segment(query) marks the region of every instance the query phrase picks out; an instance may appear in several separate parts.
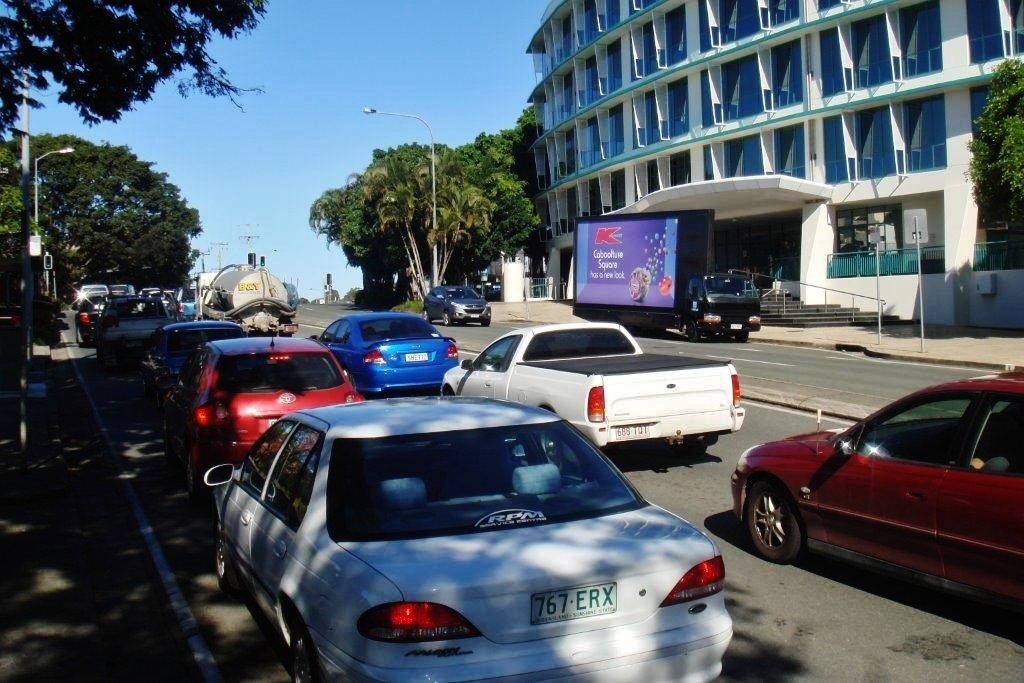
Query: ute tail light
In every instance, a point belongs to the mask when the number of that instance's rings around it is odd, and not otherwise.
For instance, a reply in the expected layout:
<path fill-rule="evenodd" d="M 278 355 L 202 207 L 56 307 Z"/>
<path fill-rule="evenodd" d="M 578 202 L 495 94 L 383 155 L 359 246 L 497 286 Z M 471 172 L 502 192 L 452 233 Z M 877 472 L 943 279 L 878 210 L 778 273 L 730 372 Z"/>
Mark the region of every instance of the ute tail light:
<path fill-rule="evenodd" d="M 741 401 L 742 395 L 738 374 L 731 374 L 732 388 L 733 407 L 738 407 Z"/>
<path fill-rule="evenodd" d="M 676 584 L 662 602 L 660 606 L 664 607 L 712 595 L 721 591 L 724 586 L 725 571 L 723 558 L 719 555 L 697 565 L 690 569 Z"/>
<path fill-rule="evenodd" d="M 605 398 L 603 386 L 598 386 L 590 389 L 587 401 L 587 417 L 590 422 L 605 422 Z"/>
<path fill-rule="evenodd" d="M 202 427 L 207 427 L 216 424 L 221 424 L 227 421 L 230 416 L 229 412 L 223 403 L 218 402 L 216 403 L 207 403 L 196 408 L 194 415 L 194 419 L 197 426 Z"/>
<path fill-rule="evenodd" d="M 386 362 L 382 353 L 378 349 L 373 349 L 363 356 L 363 360 L 364 364 L 384 365 Z"/>
<path fill-rule="evenodd" d="M 396 602 L 382 605 L 369 609 L 359 617 L 356 628 L 363 637 L 378 641 L 404 643 L 423 642 L 455 639 L 480 636 L 479 631 L 464 617 L 456 611 L 443 605 L 427 602 Z"/>
<path fill-rule="evenodd" d="M 89 313 L 85 312 L 81 312 L 77 314 L 78 323 L 84 325 L 89 324 Z"/>
<path fill-rule="evenodd" d="M 458 359 L 459 353 L 457 348 L 453 343 L 447 347 L 446 352 L 445 359 Z"/>

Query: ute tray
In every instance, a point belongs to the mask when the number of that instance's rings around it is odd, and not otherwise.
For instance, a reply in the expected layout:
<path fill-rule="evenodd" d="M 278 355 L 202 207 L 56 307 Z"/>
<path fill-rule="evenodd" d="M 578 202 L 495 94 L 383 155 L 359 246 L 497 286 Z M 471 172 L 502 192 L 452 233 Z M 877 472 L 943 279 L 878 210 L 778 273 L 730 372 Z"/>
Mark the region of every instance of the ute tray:
<path fill-rule="evenodd" d="M 636 354 L 598 357 L 569 358 L 538 361 L 523 361 L 520 365 L 549 369 L 590 376 L 595 375 L 614 375 L 683 369 L 727 366 L 727 362 L 723 361 L 700 358 L 659 354 Z"/>

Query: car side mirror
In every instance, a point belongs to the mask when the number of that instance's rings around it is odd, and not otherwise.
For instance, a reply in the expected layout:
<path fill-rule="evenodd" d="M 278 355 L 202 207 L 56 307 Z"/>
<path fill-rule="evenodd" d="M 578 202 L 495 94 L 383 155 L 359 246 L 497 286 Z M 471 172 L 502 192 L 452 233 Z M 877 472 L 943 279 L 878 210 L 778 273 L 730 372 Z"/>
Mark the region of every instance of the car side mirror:
<path fill-rule="evenodd" d="M 849 439 L 841 439 L 836 445 L 837 452 L 844 456 L 852 456 L 855 450 L 853 441 Z"/>
<path fill-rule="evenodd" d="M 310 335 L 308 338 L 311 340 L 316 341 L 320 341 L 320 336 L 318 335 Z"/>
<path fill-rule="evenodd" d="M 465 370 L 473 370 L 473 360 L 469 359 L 464 359 L 461 363 L 461 368 Z"/>
<path fill-rule="evenodd" d="M 235 473 L 235 469 L 233 465 L 228 463 L 224 463 L 215 466 L 207 470 L 203 477 L 204 482 L 207 486 L 214 487 L 220 486 L 228 483 L 234 479 Z"/>

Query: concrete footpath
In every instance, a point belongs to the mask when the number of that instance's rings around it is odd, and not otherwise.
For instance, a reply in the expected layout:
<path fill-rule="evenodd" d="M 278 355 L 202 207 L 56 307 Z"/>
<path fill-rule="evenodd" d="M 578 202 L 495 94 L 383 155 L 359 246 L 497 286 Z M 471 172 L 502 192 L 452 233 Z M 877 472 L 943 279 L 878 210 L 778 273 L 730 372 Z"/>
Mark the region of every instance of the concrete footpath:
<path fill-rule="evenodd" d="M 926 326 L 924 351 L 920 351 L 920 327 L 914 323 L 883 326 L 880 343 L 874 327 L 828 327 L 812 328 L 766 327 L 759 332 L 751 334 L 750 340 L 765 343 L 848 351 L 858 351 L 874 357 L 1002 371 L 1024 368 L 1024 331 L 964 327 Z M 581 318 L 573 317 L 571 304 L 551 301 L 532 301 L 525 303 L 492 303 L 492 321 L 513 324 L 584 322 Z"/>

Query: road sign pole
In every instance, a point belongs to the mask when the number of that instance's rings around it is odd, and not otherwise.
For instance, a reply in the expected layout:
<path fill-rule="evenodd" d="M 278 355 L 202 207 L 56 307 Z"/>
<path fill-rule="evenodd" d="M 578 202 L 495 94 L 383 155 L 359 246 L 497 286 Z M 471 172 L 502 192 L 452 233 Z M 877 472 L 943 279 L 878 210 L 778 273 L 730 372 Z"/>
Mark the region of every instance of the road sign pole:
<path fill-rule="evenodd" d="M 881 345 L 882 306 L 880 294 L 880 252 L 882 235 L 880 230 L 877 236 L 875 247 L 876 267 L 876 297 L 877 319 L 877 333 L 876 337 L 878 345 Z"/>
<path fill-rule="evenodd" d="M 919 296 L 920 334 L 920 351 L 924 353 L 925 331 L 924 302 L 923 293 L 923 268 L 921 246 L 921 233 L 918 226 L 918 217 L 914 216 L 914 234 L 917 252 L 918 274 Z"/>

